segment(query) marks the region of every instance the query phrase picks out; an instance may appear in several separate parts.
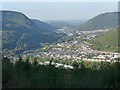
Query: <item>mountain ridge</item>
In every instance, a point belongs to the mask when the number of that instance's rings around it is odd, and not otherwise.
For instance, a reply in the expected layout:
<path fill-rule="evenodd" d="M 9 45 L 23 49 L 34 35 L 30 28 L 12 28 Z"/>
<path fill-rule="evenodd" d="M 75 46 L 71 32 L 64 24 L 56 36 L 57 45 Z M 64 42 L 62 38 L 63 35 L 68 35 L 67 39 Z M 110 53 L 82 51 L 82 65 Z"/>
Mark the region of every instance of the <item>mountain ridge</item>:
<path fill-rule="evenodd" d="M 40 28 L 40 26 L 38 27 L 34 21 L 26 16 L 26 15 L 20 12 L 10 11 L 6 11 L 2 10 L 1 13 L 2 11 L 2 26 L 3 36 L 2 34 L 3 42 L 3 49 L 13 49 L 17 48 L 17 50 L 22 49 L 34 49 L 40 47 L 41 47 L 40 43 L 52 43 L 56 41 L 60 38 L 63 36 L 59 34 L 59 36 L 57 33 L 53 32 L 54 30 L 53 31 L 42 29 L 43 27 Z M 43 25 L 47 27 L 48 25 L 49 24 L 43 23 Z M 52 26 L 51 28 L 53 28 Z M 50 25 L 49 26 L 50 28 Z"/>
<path fill-rule="evenodd" d="M 116 27 L 118 24 L 118 17 L 120 13 L 120 12 L 105 12 L 107 13 L 103 13 L 96 16 L 92 18 L 86 22 L 80 25 L 77 29 L 77 30 L 86 31 L 96 30 L 103 29 L 110 29 Z"/>

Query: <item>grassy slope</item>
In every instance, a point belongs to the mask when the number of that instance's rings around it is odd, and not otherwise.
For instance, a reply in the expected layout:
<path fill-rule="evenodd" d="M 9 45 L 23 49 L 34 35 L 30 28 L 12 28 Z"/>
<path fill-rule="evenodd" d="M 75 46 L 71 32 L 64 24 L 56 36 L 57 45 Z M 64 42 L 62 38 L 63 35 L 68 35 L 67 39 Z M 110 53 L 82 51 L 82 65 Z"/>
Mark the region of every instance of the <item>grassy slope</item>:
<path fill-rule="evenodd" d="M 90 41 L 88 41 L 94 45 L 92 47 L 95 49 L 109 51 L 118 51 L 118 31 L 119 30 L 115 29 L 113 30 L 112 30 L 101 35 L 97 37 L 96 37 Z"/>

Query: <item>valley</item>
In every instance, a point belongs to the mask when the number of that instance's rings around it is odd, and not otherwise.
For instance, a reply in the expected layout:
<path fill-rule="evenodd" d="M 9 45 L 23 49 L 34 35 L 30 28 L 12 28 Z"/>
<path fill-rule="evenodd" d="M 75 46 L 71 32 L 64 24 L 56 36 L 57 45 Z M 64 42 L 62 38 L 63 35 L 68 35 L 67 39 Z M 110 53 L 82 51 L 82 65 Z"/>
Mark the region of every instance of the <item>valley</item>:
<path fill-rule="evenodd" d="M 0 63 L 2 75 L 2 87 L 5 88 L 119 88 L 120 86 L 120 42 L 119 37 L 120 25 L 118 19 L 120 12 L 116 11 L 109 11 L 110 8 L 108 4 L 105 3 L 105 9 L 103 3 L 97 3 L 65 3 L 26 3 L 18 3 L 20 4 L 15 3 L 14 7 L 18 8 L 18 10 L 13 9 L 9 10 L 10 9 L 1 10 L 0 13 L 2 17 L 1 19 L 2 23 L 0 32 L 0 36 L 2 39 L 0 42 L 1 46 L 0 50 L 1 50 L 0 54 L 3 60 Z M 100 5 L 100 9 L 95 7 L 97 5 L 97 7 Z M 19 5 L 22 8 L 19 11 Z M 108 9 L 105 10 L 106 6 Z"/>
<path fill-rule="evenodd" d="M 54 64 L 55 62 L 61 64 L 71 65 L 75 62 L 87 61 L 102 62 L 120 62 L 116 59 L 120 57 L 118 51 L 119 46 L 118 45 L 118 39 L 117 28 L 114 30 L 111 29 L 112 26 L 108 28 L 104 29 L 103 28 L 94 28 L 97 30 L 79 30 L 70 26 L 70 23 L 62 21 L 53 21 L 51 25 L 49 24 L 44 23 L 38 20 L 34 20 L 33 22 L 31 21 L 28 22 L 33 23 L 37 26 L 32 26 L 24 25 L 27 27 L 31 28 L 35 27 L 37 31 L 37 33 L 36 34 L 34 30 L 34 33 L 35 37 L 33 35 L 29 35 L 32 33 L 29 33 L 33 31 L 29 30 L 29 32 L 23 33 L 25 31 L 20 32 L 22 33 L 20 37 L 20 41 L 18 40 L 17 43 L 18 44 L 20 44 L 16 46 L 14 43 L 16 42 L 13 38 L 16 38 L 15 33 L 19 33 L 17 32 L 16 31 L 17 28 L 13 29 L 13 31 L 9 30 L 9 28 L 7 28 L 9 24 L 3 24 L 3 29 L 5 28 L 5 30 L 3 30 L 3 47 L 4 48 L 6 44 L 4 43 L 12 43 L 8 45 L 10 48 L 8 49 L 3 49 L 4 56 L 5 57 L 7 57 L 14 62 L 17 62 L 15 61 L 19 60 L 19 56 L 22 57 L 23 60 L 25 60 L 28 58 L 29 58 L 29 62 L 33 63 L 35 59 L 38 63 L 43 63 L 47 61 L 47 62 L 49 66 L 51 59 Z M 99 15 L 87 22 L 81 22 L 81 25 L 89 22 L 92 21 L 93 25 L 99 17 L 101 17 L 105 14 L 100 14 L 102 15 Z M 33 41 L 34 45 L 40 44 L 37 47 L 32 45 L 30 49 L 30 44 L 25 41 L 29 37 L 30 37 L 35 40 L 31 40 L 32 42 L 29 41 L 31 44 Z M 52 43 L 48 43 L 51 42 L 46 35 L 50 35 L 49 36 L 53 38 L 53 39 L 50 40 L 54 40 L 56 38 L 55 34 L 59 36 L 59 39 L 56 41 Z M 42 33 L 46 36 L 41 37 L 44 38 L 42 41 L 40 41 L 38 40 L 42 40 L 36 36 L 38 33 L 38 35 Z M 111 18 L 111 15 L 115 15 L 117 14 L 113 12 L 113 14 L 111 13 L 106 13 L 104 17 L 110 16 Z M 106 19 L 105 18 L 105 22 L 107 19 L 109 22 L 110 18 Z M 52 26 L 53 22 L 55 24 L 56 22 L 56 25 Z M 12 48 L 13 48 L 16 47 L 15 49 L 11 49 L 10 52 L 9 49 Z M 116 26 L 115 22 L 112 22 L 115 24 L 113 28 Z M 39 33 L 38 29 L 42 29 Z M 50 41 L 43 41 L 45 39 Z M 102 27 L 101 26 L 98 22 L 98 26 L 100 25 L 100 27 Z M 112 49 L 111 49 L 107 47 L 112 47 Z M 17 56 L 17 52 L 15 51 L 19 51 Z M 12 13 L 12 12 L 5 12 L 8 13 Z M 14 13 L 18 13 L 17 12 L 13 12 L 13 13 L 15 15 Z M 43 59 L 45 58 L 46 60 L 44 61 Z M 5 17 L 4 15 L 3 19 L 4 21 L 4 17 Z M 116 17 L 115 19 L 114 21 L 116 21 Z M 29 45 L 29 49 L 27 49 L 28 47 Z M 24 53 L 20 53 L 19 52 L 23 52 Z M 16 22 L 17 24 L 17 21 L 13 21 Z M 8 50 L 9 52 L 9 54 L 8 55 Z M 4 11 L 3 15 L 5 13 Z M 9 17 L 8 20 L 10 20 Z M 6 30 L 8 29 L 9 31 Z M 114 34 L 112 33 L 115 32 Z M 18 35 L 17 36 L 19 39 Z M 23 38 L 23 41 L 21 41 L 22 40 Z"/>
<path fill-rule="evenodd" d="M 87 40 L 90 40 L 97 35 L 98 35 L 104 32 L 109 32 L 106 30 L 107 31 L 101 30 L 99 30 L 95 31 L 88 31 L 84 32 L 80 31 L 79 34 L 77 30 L 77 37 L 71 38 L 67 41 L 62 41 L 62 40 L 58 43 L 51 45 L 53 44 L 48 44 L 41 48 L 36 50 L 32 51 L 25 52 L 22 56 L 23 60 L 27 60 L 28 57 L 31 64 L 35 62 L 33 61 L 36 60 L 39 64 L 44 65 L 45 62 L 45 65 L 49 65 L 50 63 L 50 61 L 53 61 L 51 62 L 57 66 L 55 67 L 59 67 L 66 65 L 73 65 L 74 62 L 81 63 L 79 62 L 84 61 L 101 62 L 120 62 L 116 60 L 118 59 L 116 58 L 119 58 L 119 54 L 116 50 L 116 52 L 108 51 L 102 51 L 94 49 L 91 46 L 93 45 L 89 43 L 88 44 Z M 9 59 L 16 61 L 18 60 L 18 57 L 14 58 L 16 57 L 10 57 Z M 69 67 L 74 67 L 72 66 L 71 66 Z"/>

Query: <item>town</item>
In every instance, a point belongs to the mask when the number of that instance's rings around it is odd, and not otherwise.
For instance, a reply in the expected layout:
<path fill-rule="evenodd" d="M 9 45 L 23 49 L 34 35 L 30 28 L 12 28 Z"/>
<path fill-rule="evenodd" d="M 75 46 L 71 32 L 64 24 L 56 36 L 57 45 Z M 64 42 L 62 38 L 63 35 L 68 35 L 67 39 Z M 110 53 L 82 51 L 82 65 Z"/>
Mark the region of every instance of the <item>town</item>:
<path fill-rule="evenodd" d="M 23 59 L 24 60 L 29 57 L 29 59 L 31 58 L 38 58 L 37 61 L 40 65 L 48 65 L 50 64 L 50 60 L 52 60 L 51 64 L 54 65 L 56 66 L 54 67 L 61 67 L 73 69 L 74 68 L 71 63 L 75 62 L 75 61 L 79 62 L 82 61 L 86 61 L 103 62 L 118 62 L 117 59 L 118 58 L 120 57 L 119 54 L 120 53 L 114 52 L 108 52 L 95 50 L 90 47 L 91 45 L 91 44 L 83 40 L 78 40 L 82 35 L 82 39 L 90 39 L 103 32 L 108 31 L 110 30 L 98 30 L 96 31 L 80 31 L 79 33 L 77 30 L 75 34 L 77 34 L 75 38 L 73 39 L 72 39 L 65 41 L 64 40 L 55 44 L 51 45 L 50 44 L 46 44 L 39 52 L 39 50 L 36 52 L 31 52 L 23 53 L 22 57 Z M 9 58 L 14 62 L 18 60 L 20 59 L 18 57 L 13 55 L 12 57 L 10 54 Z M 30 63 L 32 63 L 35 61 L 33 60 L 34 59 L 30 60 Z M 44 60 L 43 60 L 44 58 L 48 58 Z"/>

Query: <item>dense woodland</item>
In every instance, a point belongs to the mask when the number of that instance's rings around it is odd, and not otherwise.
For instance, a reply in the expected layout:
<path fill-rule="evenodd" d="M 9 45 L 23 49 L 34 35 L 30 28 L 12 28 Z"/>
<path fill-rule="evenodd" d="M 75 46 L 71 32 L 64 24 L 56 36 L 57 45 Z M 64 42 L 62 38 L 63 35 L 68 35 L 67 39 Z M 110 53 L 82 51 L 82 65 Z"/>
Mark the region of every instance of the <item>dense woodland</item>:
<path fill-rule="evenodd" d="M 78 67 L 78 64 L 75 64 L 76 69 L 70 70 L 71 69 L 55 68 L 55 67 L 51 65 L 45 66 L 38 65 L 36 61 L 32 64 L 31 65 L 28 61 L 30 60 L 26 60 L 24 63 L 21 59 L 17 62 L 14 64 L 9 62 L 11 61 L 7 58 L 3 58 L 2 63 L 2 82 L 3 88 L 58 88 L 56 87 L 63 88 L 116 88 L 120 87 L 120 73 L 119 71 L 120 67 L 120 63 L 114 63 L 102 62 L 98 64 L 93 62 L 88 65 L 90 65 L 89 68 L 87 68 L 83 61 L 80 65 L 80 68 L 76 68 Z"/>

